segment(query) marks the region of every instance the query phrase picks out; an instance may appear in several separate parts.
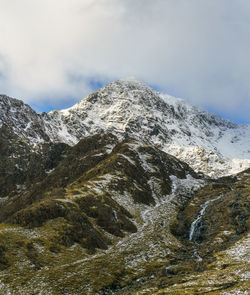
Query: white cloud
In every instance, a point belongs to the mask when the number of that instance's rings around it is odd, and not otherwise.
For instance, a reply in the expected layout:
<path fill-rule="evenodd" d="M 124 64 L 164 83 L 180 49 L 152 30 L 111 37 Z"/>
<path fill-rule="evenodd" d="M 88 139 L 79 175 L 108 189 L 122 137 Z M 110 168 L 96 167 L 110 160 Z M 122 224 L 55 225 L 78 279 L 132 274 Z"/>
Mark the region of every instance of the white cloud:
<path fill-rule="evenodd" d="M 75 97 L 81 98 L 91 91 L 90 79 L 95 78 L 105 81 L 127 76 L 134 76 L 179 96 L 186 97 L 194 103 L 205 106 L 228 117 L 249 121 L 250 105 L 250 61 L 249 57 L 250 47 L 250 24 L 249 20 L 250 4 L 249 0 L 125 0 L 21 0 L 0 0 L 0 81 L 1 91 L 13 96 L 20 97 L 31 103 L 38 103 L 38 100 L 49 98 L 55 100 L 51 103 L 58 104 L 57 100 Z"/>

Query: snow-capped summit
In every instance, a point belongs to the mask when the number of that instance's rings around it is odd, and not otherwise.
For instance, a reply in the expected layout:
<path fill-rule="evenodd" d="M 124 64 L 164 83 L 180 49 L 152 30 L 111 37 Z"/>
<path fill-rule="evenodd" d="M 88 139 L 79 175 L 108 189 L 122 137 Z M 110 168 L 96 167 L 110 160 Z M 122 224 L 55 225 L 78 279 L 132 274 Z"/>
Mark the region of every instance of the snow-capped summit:
<path fill-rule="evenodd" d="M 239 125 L 220 118 L 188 103 L 181 99 L 157 92 L 136 79 L 123 79 L 111 83 L 86 97 L 70 108 L 59 111 L 53 111 L 47 114 L 36 115 L 33 110 L 28 112 L 30 121 L 35 122 L 35 126 L 40 126 L 39 137 L 46 141 L 46 137 L 40 135 L 45 133 L 52 142 L 62 142 L 72 145 L 76 144 L 79 140 L 89 135 L 108 132 L 114 133 L 118 138 L 131 137 L 149 144 L 155 145 L 162 150 L 176 156 L 191 165 L 194 169 L 199 170 L 211 175 L 224 175 L 238 172 L 250 166 L 250 125 Z"/>
<path fill-rule="evenodd" d="M 238 160 L 242 159 L 250 159 L 250 126 L 236 124 L 209 113 L 184 101 L 165 94 L 160 93 L 148 87 L 140 81 L 133 79 L 125 79 L 116 81 L 93 93 L 70 108 L 60 111 L 52 111 L 44 117 L 48 134 L 53 141 L 63 141 L 70 144 L 76 143 L 83 137 L 97 133 L 112 132 L 121 138 L 126 137 L 133 137 L 149 144 L 153 144 L 161 149 L 174 155 L 189 163 L 194 168 L 210 174 L 229 174 L 248 167 L 250 160 Z"/>

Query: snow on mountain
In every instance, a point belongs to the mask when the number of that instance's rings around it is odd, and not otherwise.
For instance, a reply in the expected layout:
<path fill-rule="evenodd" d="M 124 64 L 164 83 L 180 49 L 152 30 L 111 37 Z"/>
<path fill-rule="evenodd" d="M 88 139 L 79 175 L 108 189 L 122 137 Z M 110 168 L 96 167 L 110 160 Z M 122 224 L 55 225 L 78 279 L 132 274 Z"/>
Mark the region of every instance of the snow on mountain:
<path fill-rule="evenodd" d="M 5 95 L 0 95 L 0 129 L 4 125 L 16 134 L 30 143 L 36 144 L 42 142 L 48 141 L 50 140 L 46 132 L 44 127 L 44 123 L 42 119 L 29 105 L 25 104 L 20 100 L 15 99 L 9 97 Z"/>
<path fill-rule="evenodd" d="M 72 107 L 61 111 L 53 111 L 48 114 L 44 115 L 45 125 L 50 138 L 54 141 L 63 141 L 70 144 L 74 144 L 84 137 L 95 133 L 112 132 L 121 138 L 126 137 L 133 137 L 147 143 L 152 144 L 190 164 L 194 169 L 199 170 L 211 175 L 224 175 L 238 172 L 250 166 L 250 125 L 238 125 L 234 123 L 220 118 L 188 103 L 183 100 L 159 93 L 136 80 L 119 80 L 108 85 L 79 102 Z"/>
<path fill-rule="evenodd" d="M 5 115 L 3 122 L 8 121 L 11 116 L 11 123 L 15 131 L 26 137 L 30 138 L 37 143 L 41 140 L 46 141 L 47 137 L 53 142 L 64 142 L 71 145 L 76 144 L 81 138 L 98 133 L 110 132 L 121 138 L 132 137 L 148 144 L 152 144 L 190 164 L 194 169 L 213 176 L 218 176 L 236 173 L 250 166 L 250 125 L 238 125 L 234 123 L 220 118 L 190 104 L 185 101 L 158 92 L 148 87 L 138 80 L 120 80 L 109 84 L 100 90 L 93 93 L 70 108 L 59 111 L 54 111 L 37 115 L 33 110 L 19 101 L 20 107 L 14 113 L 2 111 Z M 12 118 L 14 114 L 18 114 L 17 120 Z M 24 116 L 18 115 L 22 113 L 26 114 Z M 16 123 L 22 122 L 21 126 Z"/>

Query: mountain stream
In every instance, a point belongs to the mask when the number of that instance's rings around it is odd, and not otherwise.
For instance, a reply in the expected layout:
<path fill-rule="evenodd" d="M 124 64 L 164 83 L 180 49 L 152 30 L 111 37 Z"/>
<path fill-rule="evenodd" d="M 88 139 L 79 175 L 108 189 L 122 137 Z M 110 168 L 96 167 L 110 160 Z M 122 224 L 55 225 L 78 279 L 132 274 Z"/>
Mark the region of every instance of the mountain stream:
<path fill-rule="evenodd" d="M 200 231 L 202 224 L 202 218 L 204 215 L 208 206 L 215 201 L 223 197 L 223 195 L 221 195 L 213 199 L 207 201 L 201 205 L 201 210 L 194 221 L 192 223 L 190 229 L 189 235 L 189 239 L 190 241 L 194 241 L 197 245 L 196 239 L 200 236 Z M 202 261 L 202 258 L 199 256 L 198 251 L 195 246 L 194 248 L 194 257 L 198 259 L 200 261 Z"/>

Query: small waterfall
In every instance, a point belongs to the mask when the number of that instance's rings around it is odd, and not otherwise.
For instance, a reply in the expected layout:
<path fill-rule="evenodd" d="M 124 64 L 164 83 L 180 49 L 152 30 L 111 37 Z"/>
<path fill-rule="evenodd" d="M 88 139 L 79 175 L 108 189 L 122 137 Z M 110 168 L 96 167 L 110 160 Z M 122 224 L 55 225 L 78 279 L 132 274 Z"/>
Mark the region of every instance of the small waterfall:
<path fill-rule="evenodd" d="M 195 247 L 193 251 L 195 253 L 193 254 L 194 258 L 195 258 L 199 261 L 202 261 L 203 260 L 201 256 L 199 254 L 197 249 Z"/>
<path fill-rule="evenodd" d="M 201 223 L 202 218 L 205 213 L 207 207 L 213 202 L 221 198 L 224 195 L 221 195 L 211 200 L 206 201 L 205 203 L 201 205 L 202 210 L 199 213 L 196 219 L 195 219 L 191 225 L 190 231 L 189 234 L 189 240 L 192 241 L 194 237 L 195 232 L 196 232 L 199 227 Z"/>

